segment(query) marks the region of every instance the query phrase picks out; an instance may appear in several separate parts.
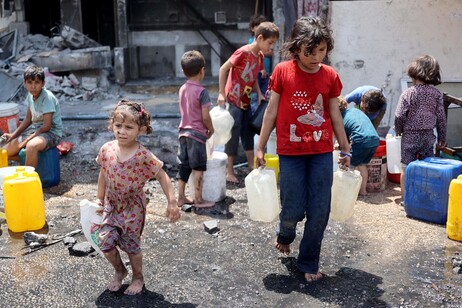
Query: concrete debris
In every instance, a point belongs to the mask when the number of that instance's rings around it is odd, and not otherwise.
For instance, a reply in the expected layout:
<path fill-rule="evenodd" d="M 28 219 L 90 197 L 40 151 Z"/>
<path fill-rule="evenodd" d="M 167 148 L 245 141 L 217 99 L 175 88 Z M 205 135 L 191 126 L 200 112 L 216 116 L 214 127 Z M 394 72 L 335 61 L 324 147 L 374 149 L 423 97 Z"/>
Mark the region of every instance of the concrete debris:
<path fill-rule="evenodd" d="M 62 27 L 60 35 L 63 40 L 64 43 L 68 45 L 68 46 L 76 49 L 94 47 L 100 47 L 101 45 L 87 36 L 76 30 L 68 26 L 63 26 L 65 27 Z"/>
<path fill-rule="evenodd" d="M 70 246 L 75 244 L 76 243 L 76 239 L 72 237 L 65 237 L 63 240 L 63 244 L 67 246 Z"/>
<path fill-rule="evenodd" d="M 203 223 L 205 231 L 209 233 L 210 234 L 212 234 L 218 231 L 218 220 L 208 220 Z"/>
<path fill-rule="evenodd" d="M 91 77 L 82 77 L 82 88 L 86 90 L 93 90 L 97 88 L 98 87 L 97 82 L 97 78 Z"/>
<path fill-rule="evenodd" d="M 35 64 L 43 67 L 47 70 L 45 86 L 54 93 L 61 102 L 87 100 L 87 101 L 112 99 L 117 100 L 120 96 L 120 87 L 112 82 L 114 80 L 112 62 L 112 49 L 108 46 L 103 46 L 68 26 L 64 26 L 54 37 L 50 38 L 41 34 L 27 35 L 14 31 L 14 48 L 12 56 L 5 58 L 0 57 L 0 101 L 5 102 L 10 101 L 23 102 L 27 93 L 23 85 L 23 75 L 26 68 L 30 65 Z M 8 38 L 8 42 L 13 41 Z"/>
<path fill-rule="evenodd" d="M 49 236 L 37 234 L 33 232 L 24 232 L 24 239 L 26 243 L 25 248 L 29 250 L 21 254 L 23 256 L 27 255 L 47 247 L 51 246 L 64 240 L 65 238 L 77 235 L 82 233 L 82 230 L 78 229 L 68 233 L 63 236 L 56 238 L 49 242 L 47 242 Z"/>
<path fill-rule="evenodd" d="M 80 242 L 82 243 L 78 243 L 68 248 L 70 255 L 75 256 L 86 256 L 95 251 L 94 249 L 89 242 Z"/>
<path fill-rule="evenodd" d="M 44 243 L 47 241 L 48 237 L 47 235 L 42 234 L 38 234 L 34 232 L 25 232 L 23 237 L 26 244 L 29 245 L 32 243 L 38 243 L 39 245 Z"/>

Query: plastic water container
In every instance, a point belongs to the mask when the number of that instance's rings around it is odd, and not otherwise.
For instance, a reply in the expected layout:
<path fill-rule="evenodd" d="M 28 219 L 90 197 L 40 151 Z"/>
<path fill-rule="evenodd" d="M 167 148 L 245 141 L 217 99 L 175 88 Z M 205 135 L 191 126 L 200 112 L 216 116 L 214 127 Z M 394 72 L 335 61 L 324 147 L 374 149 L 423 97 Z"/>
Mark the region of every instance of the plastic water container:
<path fill-rule="evenodd" d="M 277 155 L 277 142 L 276 129 L 274 129 L 271 133 L 268 140 L 267 144 L 267 148 L 266 151 L 268 154 Z"/>
<path fill-rule="evenodd" d="M 19 109 L 18 104 L 12 103 L 0 103 L 0 130 L 4 133 L 12 133 L 16 130 L 20 123 L 19 120 Z"/>
<path fill-rule="evenodd" d="M 207 139 L 206 144 L 206 149 L 207 159 L 212 159 L 212 154 L 214 150 L 213 138 L 213 134 L 211 137 Z"/>
<path fill-rule="evenodd" d="M 58 149 L 55 147 L 53 147 L 44 152 L 39 152 L 38 157 L 38 163 L 35 171 L 39 174 L 42 184 L 43 188 L 54 186 L 59 184 L 60 180 L 60 158 Z M 26 156 L 26 151 L 22 148 L 19 153 L 20 164 L 23 165 L 25 164 Z"/>
<path fill-rule="evenodd" d="M 12 232 L 21 232 L 38 230 L 44 227 L 46 222 L 45 217 L 45 211 L 44 200 L 41 183 L 38 175 L 35 171 L 29 172 L 24 166 L 16 167 L 15 173 L 4 178 L 3 188 L 5 208 L 6 219 L 8 227 Z"/>
<path fill-rule="evenodd" d="M 449 186 L 451 181 L 462 173 L 462 162 L 450 159 L 431 157 L 421 161 L 413 161 L 406 168 L 404 184 L 404 206 L 407 216 L 421 220 L 441 224 L 447 223 L 448 200 Z"/>
<path fill-rule="evenodd" d="M 9 166 L 8 165 L 8 154 L 6 150 L 2 148 L 0 148 L 0 168 Z"/>
<path fill-rule="evenodd" d="M 212 159 L 207 161 L 207 170 L 203 174 L 203 187 L 202 196 L 204 200 L 216 202 L 223 200 L 226 196 L 226 167 L 227 157 L 226 153 L 214 151 L 212 154 Z M 192 173 L 189 178 L 188 183 L 189 188 L 190 196 L 195 197 L 195 190 L 193 178 L 194 173 Z"/>
<path fill-rule="evenodd" d="M 340 151 L 341 150 L 334 150 L 333 153 L 333 172 L 336 172 L 339 168 L 338 162 Z"/>
<path fill-rule="evenodd" d="M 18 167 L 13 166 L 11 167 L 1 167 L 0 170 L 0 209 L 4 209 L 4 205 L 3 188 L 4 179 L 5 177 L 13 175 L 16 171 L 16 168 Z M 34 172 L 34 167 L 28 166 L 26 166 L 25 169 L 28 172 Z"/>
<path fill-rule="evenodd" d="M 82 228 L 82 230 L 87 240 L 95 250 L 102 254 L 102 253 L 99 247 L 99 229 L 102 222 L 102 215 L 96 212 L 104 208 L 97 204 L 86 199 L 79 202 L 80 212 L 80 221 Z"/>
<path fill-rule="evenodd" d="M 381 191 L 386 188 L 387 172 L 386 140 L 380 140 L 380 144 L 379 144 L 373 157 L 367 166 L 368 174 L 367 190 L 372 192 L 375 191 Z"/>
<path fill-rule="evenodd" d="M 234 124 L 234 120 L 232 116 L 227 109 L 230 107 L 227 103 L 225 108 L 218 106 L 213 107 L 210 111 L 210 115 L 214 129 L 213 140 L 214 145 L 223 145 L 227 143 L 231 137 L 231 130 Z"/>
<path fill-rule="evenodd" d="M 392 182 L 396 183 L 400 183 L 400 176 L 402 171 L 401 156 L 401 136 L 395 136 L 387 135 L 386 142 L 386 147 L 387 169 L 387 178 Z"/>
<path fill-rule="evenodd" d="M 462 175 L 459 175 L 457 179 L 453 179 L 450 184 L 449 189 L 449 194 L 448 209 L 446 229 L 448 237 L 453 240 L 462 241 Z"/>
<path fill-rule="evenodd" d="M 277 187 L 274 170 L 265 168 L 253 169 L 245 178 L 245 184 L 248 202 L 249 214 L 250 218 L 255 221 L 271 222 L 278 216 L 280 209 Z"/>
<path fill-rule="evenodd" d="M 332 189 L 331 206 L 330 218 L 339 221 L 344 221 L 350 218 L 354 212 L 354 206 L 361 186 L 362 178 L 358 170 L 351 171 L 347 171 L 340 169 L 334 173 Z"/>

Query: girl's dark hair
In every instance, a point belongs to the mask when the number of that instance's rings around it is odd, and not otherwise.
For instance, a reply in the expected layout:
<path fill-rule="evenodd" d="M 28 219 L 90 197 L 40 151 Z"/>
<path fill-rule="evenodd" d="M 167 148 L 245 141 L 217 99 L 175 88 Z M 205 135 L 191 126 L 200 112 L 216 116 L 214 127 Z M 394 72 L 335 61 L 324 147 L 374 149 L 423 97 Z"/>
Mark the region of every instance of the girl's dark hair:
<path fill-rule="evenodd" d="M 386 103 L 386 99 L 381 90 L 369 90 L 364 93 L 361 98 L 361 102 L 363 102 L 365 110 L 368 113 L 373 113 L 383 109 L 383 107 Z"/>
<path fill-rule="evenodd" d="M 281 49 L 281 55 L 284 60 L 298 58 L 298 54 L 303 46 L 305 47 L 305 54 L 309 55 L 321 42 L 325 41 L 327 45 L 327 55 L 334 47 L 332 32 L 325 22 L 318 17 L 304 16 L 296 21 L 292 28 L 291 34 L 287 40 L 283 45 Z"/>
<path fill-rule="evenodd" d="M 31 65 L 26 68 L 24 72 L 24 80 L 33 80 L 38 79 L 42 81 L 45 81 L 45 73 L 43 68 L 35 65 Z"/>
<path fill-rule="evenodd" d="M 429 55 L 424 55 L 415 59 L 409 64 L 408 69 L 408 76 L 416 80 L 420 80 L 426 84 L 438 85 L 441 84 L 441 80 L 440 67 L 438 61 L 433 57 Z"/>
<path fill-rule="evenodd" d="M 184 53 L 181 59 L 181 66 L 185 76 L 189 78 L 195 76 L 200 73 L 201 69 L 206 66 L 205 65 L 205 60 L 203 56 L 200 52 L 195 50 L 191 50 Z"/>
<path fill-rule="evenodd" d="M 118 103 L 116 107 L 112 112 L 109 118 L 108 125 L 109 130 L 112 130 L 113 125 L 115 117 L 121 117 L 125 119 L 126 112 L 127 113 L 131 114 L 137 122 L 140 127 L 146 126 L 146 134 L 150 134 L 153 130 L 151 124 L 151 115 L 149 111 L 145 109 L 144 104 L 142 103 L 129 101 L 129 100 L 122 99 Z"/>

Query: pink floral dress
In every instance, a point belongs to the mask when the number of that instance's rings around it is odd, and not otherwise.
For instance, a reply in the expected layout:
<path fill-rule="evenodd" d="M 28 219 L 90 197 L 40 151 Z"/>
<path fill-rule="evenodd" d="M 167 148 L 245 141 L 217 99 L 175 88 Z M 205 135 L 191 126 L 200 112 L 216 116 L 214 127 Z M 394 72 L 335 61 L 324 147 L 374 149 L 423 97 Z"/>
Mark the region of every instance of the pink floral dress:
<path fill-rule="evenodd" d="M 116 151 L 116 141 L 110 141 L 103 145 L 100 150 L 96 159 L 97 163 L 101 166 L 104 175 L 106 179 L 106 185 L 104 202 L 103 221 L 99 233 L 99 243 L 100 247 L 103 252 L 109 252 L 118 245 L 124 252 L 135 254 L 140 251 L 140 238 L 144 227 L 147 202 L 143 188 L 145 184 L 149 179 L 154 178 L 164 164 L 150 151 L 140 144 L 136 153 L 130 158 L 123 162 L 119 162 Z"/>

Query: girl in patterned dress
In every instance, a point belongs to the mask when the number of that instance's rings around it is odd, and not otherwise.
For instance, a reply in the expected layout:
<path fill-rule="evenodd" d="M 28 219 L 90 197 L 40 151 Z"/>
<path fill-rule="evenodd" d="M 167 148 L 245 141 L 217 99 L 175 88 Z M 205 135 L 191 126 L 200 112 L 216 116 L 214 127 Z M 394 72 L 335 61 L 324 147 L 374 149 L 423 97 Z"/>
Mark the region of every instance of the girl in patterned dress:
<path fill-rule="evenodd" d="M 122 287 L 122 283 L 128 272 L 121 259 L 117 246 L 128 255 L 132 270 L 132 279 L 131 283 L 124 293 L 130 295 L 138 294 L 143 290 L 144 284 L 142 269 L 141 236 L 145 222 L 147 200 L 143 188 L 146 182 L 152 178 L 157 178 L 168 200 L 167 215 L 171 222 L 176 221 L 180 216 L 172 184 L 168 175 L 162 168 L 164 163 L 136 140 L 139 135 L 152 133 L 152 128 L 150 124 L 151 116 L 141 103 L 121 100 L 112 113 L 109 122 L 109 129 L 114 132 L 115 139 L 104 144 L 99 151 L 96 161 L 101 167 L 98 179 L 98 186 L 97 201 L 103 208 L 103 220 L 99 232 L 99 244 L 102 252 L 115 269 L 115 273 L 107 287 L 109 291 L 117 291 Z"/>
<path fill-rule="evenodd" d="M 435 127 L 437 132 L 437 148 L 446 146 L 446 117 L 444 108 L 443 95 L 435 86 L 441 83 L 440 67 L 436 59 L 428 54 L 417 58 L 408 65 L 408 76 L 412 79 L 413 85 L 402 93 L 399 99 L 394 120 L 396 135 L 402 135 L 401 156 L 401 161 L 403 165 L 400 181 L 402 195 L 404 191 L 404 179 L 405 169 L 409 163 L 417 159 L 422 160 L 428 157 L 434 156 L 433 148 L 436 140 L 434 133 Z"/>

